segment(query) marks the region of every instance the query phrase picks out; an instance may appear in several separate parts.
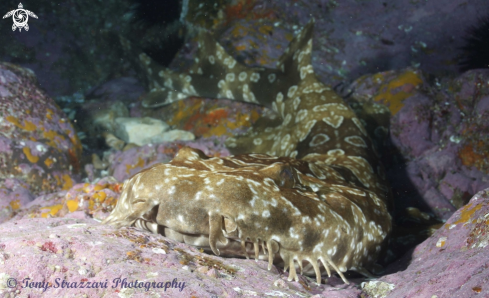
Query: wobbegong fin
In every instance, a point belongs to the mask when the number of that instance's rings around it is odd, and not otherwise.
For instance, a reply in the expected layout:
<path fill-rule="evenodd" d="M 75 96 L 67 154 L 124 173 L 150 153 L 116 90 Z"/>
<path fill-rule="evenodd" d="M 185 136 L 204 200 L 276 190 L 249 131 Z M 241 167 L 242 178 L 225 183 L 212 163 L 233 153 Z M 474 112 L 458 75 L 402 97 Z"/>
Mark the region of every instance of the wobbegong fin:
<path fill-rule="evenodd" d="M 177 73 L 160 65 L 121 36 L 121 43 L 127 55 L 138 58 L 137 63 L 140 69 L 144 72 L 144 76 L 148 84 L 150 91 L 141 104 L 148 109 L 166 105 L 192 96 L 222 99 L 229 99 L 263 105 L 270 108 L 276 99 L 278 94 L 286 95 L 290 86 L 297 85 L 307 74 L 312 73 L 311 57 L 312 41 L 312 35 L 314 20 L 313 18 L 291 42 L 289 46 L 277 62 L 277 68 L 273 69 L 261 67 L 247 67 L 239 62 L 226 52 L 222 46 L 215 40 L 211 34 L 203 30 L 199 32 L 197 37 L 198 45 L 197 55 L 194 59 L 194 63 L 187 73 Z"/>

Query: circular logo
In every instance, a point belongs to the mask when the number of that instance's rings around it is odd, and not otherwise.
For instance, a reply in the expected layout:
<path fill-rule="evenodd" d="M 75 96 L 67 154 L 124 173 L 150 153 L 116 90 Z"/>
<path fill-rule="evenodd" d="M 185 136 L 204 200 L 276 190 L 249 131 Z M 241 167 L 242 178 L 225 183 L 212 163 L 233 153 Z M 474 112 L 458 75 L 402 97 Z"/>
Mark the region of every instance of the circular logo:
<path fill-rule="evenodd" d="M 7 283 L 7 287 L 11 288 L 15 288 L 17 286 L 17 282 L 15 278 L 8 278 Z"/>
<path fill-rule="evenodd" d="M 13 20 L 14 24 L 18 27 L 23 27 L 27 24 L 28 20 L 28 14 L 23 9 L 19 9 L 15 11 L 13 15 Z"/>

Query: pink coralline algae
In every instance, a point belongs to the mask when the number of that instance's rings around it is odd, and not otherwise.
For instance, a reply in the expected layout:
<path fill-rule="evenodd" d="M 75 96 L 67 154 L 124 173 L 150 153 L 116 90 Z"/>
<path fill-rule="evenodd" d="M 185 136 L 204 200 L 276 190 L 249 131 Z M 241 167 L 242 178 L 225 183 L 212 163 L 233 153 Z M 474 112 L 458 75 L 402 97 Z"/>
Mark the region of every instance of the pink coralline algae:
<path fill-rule="evenodd" d="M 489 124 L 488 120 L 489 86 L 489 71 L 483 70 L 469 71 L 454 79 L 444 79 L 436 85 L 428 83 L 423 73 L 419 70 L 409 68 L 404 70 L 383 72 L 364 76 L 356 80 L 350 87 L 354 99 L 363 102 L 372 102 L 384 105 L 391 111 L 389 135 L 392 142 L 383 147 L 383 157 L 396 200 L 396 207 L 400 209 L 412 206 L 427 211 L 440 218 L 446 220 L 459 208 L 463 206 L 477 192 L 489 187 L 487 156 Z"/>
<path fill-rule="evenodd" d="M 0 261 L 2 268 L 0 275 L 0 294 L 6 297 L 14 295 L 23 295 L 32 297 L 84 295 L 90 297 L 146 297 L 154 295 L 161 297 L 240 297 L 244 296 L 307 297 L 357 297 L 361 291 L 354 285 L 345 285 L 338 277 L 329 278 L 326 284 L 317 285 L 311 278 L 301 277 L 299 282 L 288 282 L 286 273 L 275 267 L 268 271 L 267 262 L 232 258 L 221 258 L 203 253 L 191 246 L 176 242 L 159 235 L 150 234 L 131 228 L 115 229 L 107 225 L 101 225 L 92 219 L 66 218 L 55 218 L 45 219 L 30 219 L 12 220 L 0 226 Z M 7 280 L 12 287 L 6 287 Z"/>
<path fill-rule="evenodd" d="M 390 284 L 390 290 L 385 292 L 386 297 L 487 297 L 489 293 L 487 282 L 489 278 L 487 245 L 489 244 L 488 230 L 489 218 L 489 190 L 486 189 L 476 194 L 466 206 L 456 211 L 445 224 L 429 238 L 421 244 L 412 252 L 404 258 L 404 263 L 407 258 L 412 260 L 406 270 L 380 278 L 378 282 Z M 369 290 L 370 297 L 380 297 L 380 293 L 374 290 Z"/>
<path fill-rule="evenodd" d="M 79 162 L 81 151 L 81 145 L 71 124 L 65 117 L 55 102 L 37 87 L 36 77 L 32 71 L 9 63 L 0 63 L 0 129 L 1 133 L 0 138 L 0 190 L 4 193 L 14 193 L 19 191 L 16 185 L 19 183 L 33 195 L 25 193 L 23 197 L 20 193 L 0 197 L 0 208 L 6 213 L 11 213 L 13 209 L 18 208 L 17 204 L 25 204 L 30 196 L 62 189 L 68 190 L 74 185 L 75 175 L 80 168 Z M 14 179 L 19 182 L 13 183 L 7 179 Z"/>

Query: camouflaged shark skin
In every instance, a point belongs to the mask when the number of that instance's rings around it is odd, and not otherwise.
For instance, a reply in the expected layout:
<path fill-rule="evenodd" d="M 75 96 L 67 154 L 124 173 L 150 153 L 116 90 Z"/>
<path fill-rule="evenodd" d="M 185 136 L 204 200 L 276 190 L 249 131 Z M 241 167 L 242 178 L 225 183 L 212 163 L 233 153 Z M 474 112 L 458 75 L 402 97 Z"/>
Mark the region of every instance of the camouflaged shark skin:
<path fill-rule="evenodd" d="M 278 125 L 267 126 L 268 121 L 258 121 L 251 131 L 244 136 L 228 139 L 227 145 L 233 153 L 250 153 L 222 158 L 209 158 L 198 149 L 182 148 L 170 163 L 156 165 L 137 174 L 124 183 L 123 191 L 116 207 L 104 222 L 119 227 L 132 225 L 226 256 L 247 256 L 254 253 L 255 258 L 269 259 L 269 268 L 274 264 L 289 268 L 289 280 L 298 280 L 296 267 L 306 274 L 315 274 L 320 284 L 322 270 L 338 272 L 344 282 L 348 283 L 342 272 L 354 270 L 366 275 L 375 262 L 391 229 L 391 217 L 389 213 L 390 195 L 383 170 L 370 138 L 361 122 L 343 100 L 330 89 L 317 80 L 311 62 L 313 20 L 293 40 L 277 65 L 277 69 L 251 68 L 241 65 L 224 51 L 222 47 L 207 34 L 200 34 L 200 49 L 194 65 L 188 74 L 177 74 L 159 67 L 144 54 L 140 54 L 140 61 L 147 70 L 147 75 L 157 96 L 148 97 L 144 104 L 148 107 L 154 107 L 192 96 L 227 98 L 270 106 L 277 113 Z"/>

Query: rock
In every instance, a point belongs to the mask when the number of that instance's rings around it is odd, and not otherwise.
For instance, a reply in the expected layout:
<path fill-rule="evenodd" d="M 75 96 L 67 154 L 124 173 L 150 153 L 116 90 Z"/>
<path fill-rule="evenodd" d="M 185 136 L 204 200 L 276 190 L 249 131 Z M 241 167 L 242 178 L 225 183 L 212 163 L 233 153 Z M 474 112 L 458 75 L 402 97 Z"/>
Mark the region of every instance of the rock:
<path fill-rule="evenodd" d="M 285 280 L 281 279 L 277 279 L 274 283 L 274 286 L 280 288 L 285 289 L 289 288 L 289 286 Z"/>
<path fill-rule="evenodd" d="M 213 268 L 212 268 L 205 274 L 208 276 L 213 278 L 217 278 L 216 279 L 221 277 L 221 276 L 218 270 L 217 270 Z"/>
<path fill-rule="evenodd" d="M 143 142 L 145 144 L 155 144 L 168 142 L 172 142 L 177 140 L 184 141 L 190 141 L 195 139 L 195 137 L 193 133 L 187 131 L 181 130 L 171 130 L 161 134 L 153 136 L 153 137 L 146 138 Z"/>
<path fill-rule="evenodd" d="M 388 107 L 391 113 L 390 126 L 390 135 L 393 143 L 403 155 L 409 157 L 418 156 L 429 148 L 434 147 L 434 145 L 429 138 L 430 134 L 429 123 L 430 110 L 431 98 L 421 93 L 420 89 L 427 85 L 425 78 L 421 71 L 410 68 L 397 71 L 389 71 L 363 76 L 354 81 L 348 88 L 352 93 L 352 97 L 357 101 L 379 103 Z"/>
<path fill-rule="evenodd" d="M 489 270 L 487 264 L 489 253 L 487 247 L 489 243 L 489 227 L 488 223 L 489 205 L 489 188 L 477 193 L 468 204 L 454 213 L 440 229 L 435 232 L 432 236 L 416 247 L 414 251 L 401 260 L 406 263 L 411 260 L 406 270 L 381 277 L 378 281 L 379 284 L 387 284 L 392 285 L 387 297 L 431 297 L 435 296 L 439 298 L 448 297 L 484 297 L 489 295 L 489 289 L 486 282 L 489 278 Z M 372 292 L 367 292 L 373 297 Z"/>
<path fill-rule="evenodd" d="M 178 140 L 187 141 L 195 139 L 195 136 L 190 132 L 182 130 L 169 130 L 169 125 L 160 120 L 148 117 L 140 118 L 125 118 L 121 117 L 116 119 L 117 127 L 115 131 L 116 136 L 128 143 L 133 143 L 139 146 L 142 146 L 148 144 L 152 144 L 168 142 L 172 142 Z"/>
<path fill-rule="evenodd" d="M 116 150 L 123 150 L 123 149 L 125 146 L 125 142 L 122 140 L 118 138 L 111 133 L 105 133 L 104 136 L 106 145 Z"/>
<path fill-rule="evenodd" d="M 115 135 L 127 143 L 133 143 L 139 145 L 139 146 L 147 144 L 146 141 L 152 137 L 156 136 L 163 133 L 169 129 L 169 125 L 164 122 L 160 120 L 148 117 L 140 118 L 120 117 L 114 120 L 117 125 L 115 131 Z"/>
<path fill-rule="evenodd" d="M 384 282 L 374 281 L 370 281 L 368 282 L 363 282 L 361 285 L 363 292 L 367 294 L 371 297 L 379 298 L 383 298 L 388 297 L 388 294 L 396 287 L 392 284 L 391 284 Z"/>
<path fill-rule="evenodd" d="M 9 63 L 0 63 L 0 168 L 0 189 L 4 185 L 7 178 L 17 179 L 26 183 L 30 192 L 34 195 L 64 189 L 70 189 L 77 178 L 76 174 L 80 171 L 81 144 L 72 125 L 53 100 L 37 87 L 36 77 L 32 71 Z M 1 204 L 7 204 L 3 200 Z"/>
<path fill-rule="evenodd" d="M 125 151 L 130 150 L 130 149 L 139 147 L 139 146 L 133 143 L 129 143 L 127 144 L 123 147 L 122 151 Z"/>
<path fill-rule="evenodd" d="M 430 109 L 433 102 L 430 97 L 417 93 L 403 100 L 403 107 L 391 119 L 391 139 L 394 145 L 404 154 L 412 157 L 419 156 L 427 150 L 434 147 L 435 145 L 431 140 L 430 117 L 431 119 Z"/>
<path fill-rule="evenodd" d="M 53 218 L 64 217 L 75 212 L 86 214 L 82 218 L 92 218 L 98 220 L 103 220 L 111 211 L 116 203 L 120 193 L 122 184 L 117 181 L 112 177 L 109 176 L 92 183 L 81 183 L 74 185 L 69 191 L 60 191 L 45 195 L 39 196 L 24 206 L 18 207 L 12 220 L 17 220 L 27 218 Z"/>
<path fill-rule="evenodd" d="M 384 155 L 383 160 L 396 200 L 396 215 L 404 212 L 405 208 L 414 207 L 430 213 L 443 220 L 448 219 L 455 211 L 466 203 L 477 192 L 489 186 L 489 178 L 487 174 L 489 167 L 488 158 L 489 138 L 487 133 L 489 129 L 489 112 L 483 109 L 489 99 L 489 85 L 476 83 L 489 81 L 489 70 L 479 70 L 469 71 L 454 79 L 447 79 L 434 86 L 427 82 L 422 72 L 415 69 L 409 68 L 403 70 L 383 72 L 364 76 L 356 80 L 348 89 L 352 92 L 352 99 L 347 99 L 352 103 L 356 102 L 383 104 L 391 110 L 390 127 L 390 143 L 383 148 Z M 368 122 L 376 119 L 362 118 L 367 123 L 367 127 L 372 126 Z"/>
<path fill-rule="evenodd" d="M 96 154 L 92 154 L 92 163 L 95 169 L 100 170 L 104 170 L 109 166 L 107 162 L 101 160 L 99 156 Z"/>

